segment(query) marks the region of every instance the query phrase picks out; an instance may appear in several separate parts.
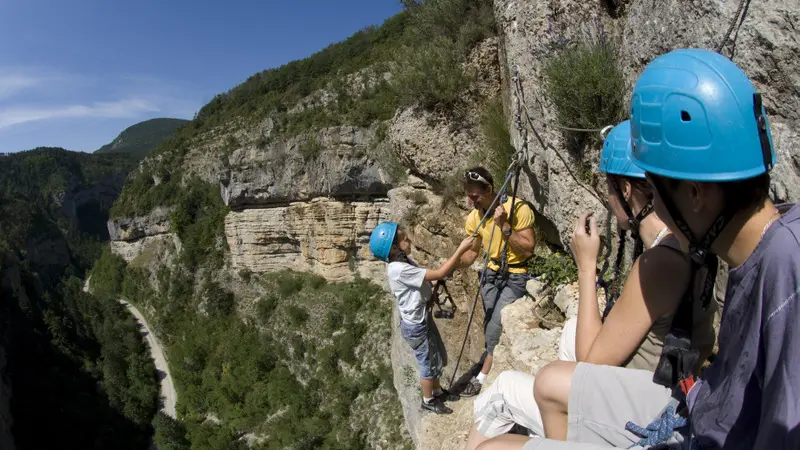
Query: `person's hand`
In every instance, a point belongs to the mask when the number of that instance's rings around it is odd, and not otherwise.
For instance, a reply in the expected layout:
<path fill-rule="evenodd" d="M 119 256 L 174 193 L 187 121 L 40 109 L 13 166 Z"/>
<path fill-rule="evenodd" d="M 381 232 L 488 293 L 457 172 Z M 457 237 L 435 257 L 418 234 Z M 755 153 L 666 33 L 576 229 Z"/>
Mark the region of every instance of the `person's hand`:
<path fill-rule="evenodd" d="M 571 246 L 574 257 L 579 270 L 596 270 L 597 261 L 600 245 L 600 239 L 595 218 L 592 212 L 582 213 L 576 222 L 572 236 Z"/>
<path fill-rule="evenodd" d="M 462 240 L 462 241 L 459 245 L 457 252 L 458 254 L 462 254 L 468 250 L 472 247 L 475 241 L 475 237 L 474 236 L 470 236 Z"/>
<path fill-rule="evenodd" d="M 504 206 L 500 205 L 495 208 L 494 214 L 494 218 L 495 224 L 501 228 L 507 222 L 508 216 Z"/>

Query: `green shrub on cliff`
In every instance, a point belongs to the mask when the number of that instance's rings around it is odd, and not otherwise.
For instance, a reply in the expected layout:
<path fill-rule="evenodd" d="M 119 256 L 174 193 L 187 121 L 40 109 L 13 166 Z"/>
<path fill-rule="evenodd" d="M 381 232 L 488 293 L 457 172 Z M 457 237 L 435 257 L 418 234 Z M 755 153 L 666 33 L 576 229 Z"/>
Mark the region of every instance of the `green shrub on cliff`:
<path fill-rule="evenodd" d="M 490 3 L 478 0 L 420 0 L 403 2 L 411 15 L 404 42 L 397 54 L 397 70 L 393 82 L 405 104 L 419 104 L 427 109 L 437 106 L 452 108 L 459 102 L 474 76 L 463 65 L 470 50 L 481 40 L 495 33 L 494 14 Z"/>
<path fill-rule="evenodd" d="M 583 39 L 551 58 L 544 67 L 544 87 L 546 94 L 555 107 L 558 121 L 561 126 L 585 129 L 599 129 L 609 125 L 615 125 L 625 117 L 626 88 L 623 73 L 618 64 L 617 46 L 600 30 L 596 36 Z M 599 139 L 598 132 L 578 136 L 590 136 L 594 139 Z"/>

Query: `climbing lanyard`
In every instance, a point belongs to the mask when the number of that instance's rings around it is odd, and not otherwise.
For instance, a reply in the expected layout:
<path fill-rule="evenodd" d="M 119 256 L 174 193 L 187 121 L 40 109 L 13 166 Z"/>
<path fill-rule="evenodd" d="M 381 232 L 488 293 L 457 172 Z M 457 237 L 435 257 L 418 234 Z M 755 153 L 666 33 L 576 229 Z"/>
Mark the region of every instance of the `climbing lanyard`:
<path fill-rule="evenodd" d="M 432 303 L 438 307 L 438 310 L 433 313 L 434 317 L 438 319 L 439 318 L 452 319 L 454 316 L 457 308 L 447 287 L 446 279 L 439 280 L 435 286 L 431 296 Z M 448 302 L 450 305 L 449 309 L 444 308 L 447 304 Z"/>

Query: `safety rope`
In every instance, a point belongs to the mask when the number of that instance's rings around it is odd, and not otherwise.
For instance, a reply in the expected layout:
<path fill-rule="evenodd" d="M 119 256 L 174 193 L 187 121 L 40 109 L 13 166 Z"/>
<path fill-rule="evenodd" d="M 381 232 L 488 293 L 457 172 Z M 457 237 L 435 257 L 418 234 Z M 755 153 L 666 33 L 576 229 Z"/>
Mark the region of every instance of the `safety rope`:
<path fill-rule="evenodd" d="M 595 191 L 580 180 L 577 176 L 571 169 L 569 164 L 557 150 L 552 146 L 547 144 L 542 137 L 535 126 L 531 115 L 527 106 L 524 102 L 524 97 L 522 90 L 521 82 L 518 75 L 518 67 L 515 66 L 513 79 L 515 90 L 515 94 L 520 100 L 521 106 L 531 130 L 539 143 L 542 149 L 546 150 L 551 149 L 562 162 L 567 171 L 575 182 L 581 187 L 592 195 L 602 205 L 607 208 L 606 204 Z M 600 129 L 595 131 L 601 131 L 605 129 Z"/>
<path fill-rule="evenodd" d="M 475 237 L 488 218 L 494 214 L 495 205 L 507 192 L 509 184 L 514 177 L 515 184 L 512 194 L 512 210 L 510 214 L 510 224 L 513 220 L 514 212 L 514 204 L 519 183 L 519 176 L 523 163 L 527 161 L 528 139 L 521 120 L 520 107 L 522 103 L 516 96 L 517 107 L 515 117 L 515 123 L 518 129 L 524 131 L 521 135 L 521 144 L 516 152 L 512 155 L 511 162 L 506 171 L 504 182 L 478 225 L 470 237 Z M 479 287 L 475 295 L 471 309 L 464 337 L 449 385 L 453 385 L 462 358 L 477 305 L 477 301 L 481 294 L 481 288 L 484 284 L 491 254 L 487 251 L 479 279 Z M 487 249 L 491 249 L 495 231 L 496 224 L 493 224 Z M 502 254 L 501 265 L 505 265 L 506 259 L 507 241 Z"/>
<path fill-rule="evenodd" d="M 716 53 L 722 53 L 722 50 L 727 43 L 736 25 L 737 21 L 743 23 L 744 19 L 744 15 L 741 15 L 746 3 L 749 7 L 750 0 L 741 0 L 738 7 L 735 15 L 731 21 L 730 25 L 722 40 L 716 49 Z M 739 21 L 740 15 L 741 17 L 741 21 Z"/>
<path fill-rule="evenodd" d="M 674 431 L 688 425 L 688 420 L 676 414 L 674 406 L 668 406 L 660 417 L 652 422 L 645 428 L 640 427 L 632 422 L 627 422 L 625 429 L 639 436 L 642 439 L 628 448 L 639 447 L 648 447 L 660 444 L 665 443 L 672 437 Z"/>
<path fill-rule="evenodd" d="M 462 358 L 477 305 L 477 301 L 481 293 L 481 288 L 485 281 L 489 260 L 490 262 L 490 253 L 487 251 L 484 259 L 483 266 L 479 276 L 479 287 L 476 293 L 472 304 L 465 334 L 459 354 L 449 384 L 452 387 Z M 478 232 L 491 214 L 493 216 L 495 204 L 505 195 L 508 185 L 514 174 L 512 171 L 517 165 L 516 158 L 509 167 L 506 173 L 505 180 L 483 217 L 481 221 L 470 237 L 474 237 Z M 493 224 L 487 249 L 491 249 L 496 224 Z"/>

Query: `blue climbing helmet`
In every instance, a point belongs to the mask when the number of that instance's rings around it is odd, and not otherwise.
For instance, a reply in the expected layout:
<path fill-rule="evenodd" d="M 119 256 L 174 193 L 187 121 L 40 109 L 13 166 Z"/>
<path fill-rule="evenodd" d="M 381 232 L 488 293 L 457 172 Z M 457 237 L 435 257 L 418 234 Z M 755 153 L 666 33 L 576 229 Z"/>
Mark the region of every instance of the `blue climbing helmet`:
<path fill-rule="evenodd" d="M 605 173 L 643 179 L 645 178 L 645 172 L 641 168 L 634 164 L 631 157 L 630 120 L 625 120 L 614 127 L 605 138 L 600 158 L 599 171 Z"/>
<path fill-rule="evenodd" d="M 647 172 L 670 178 L 710 182 L 734 181 L 755 177 L 771 170 L 776 162 L 769 125 L 760 95 L 740 68 L 726 57 L 712 51 L 697 49 L 679 49 L 658 57 L 647 66 L 636 82 L 631 99 L 631 136 L 633 143 L 632 160 Z"/>
<path fill-rule="evenodd" d="M 375 256 L 383 261 L 387 261 L 398 228 L 398 224 L 394 222 L 382 222 L 374 229 L 370 237 L 370 249 Z"/>

